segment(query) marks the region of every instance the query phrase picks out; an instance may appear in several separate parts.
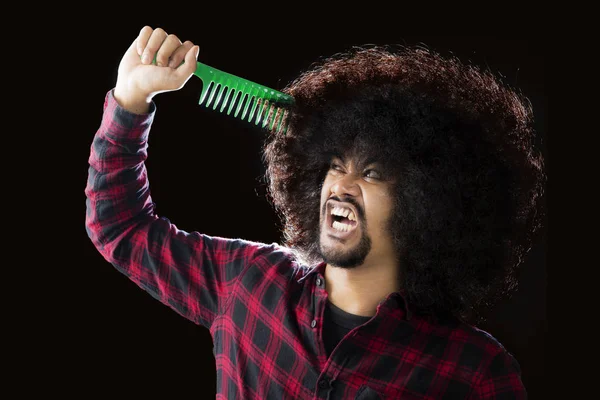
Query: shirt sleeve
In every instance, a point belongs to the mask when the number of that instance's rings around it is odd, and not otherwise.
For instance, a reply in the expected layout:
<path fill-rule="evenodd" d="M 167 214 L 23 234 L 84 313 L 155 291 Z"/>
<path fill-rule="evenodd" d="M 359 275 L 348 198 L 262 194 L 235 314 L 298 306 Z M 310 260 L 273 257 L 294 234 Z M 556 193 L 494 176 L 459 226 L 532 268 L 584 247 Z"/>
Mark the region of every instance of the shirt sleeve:
<path fill-rule="evenodd" d="M 152 103 L 149 112 L 143 115 L 133 114 L 118 105 L 111 90 L 106 95 L 103 107 L 102 121 L 93 139 L 90 151 L 87 183 L 85 188 L 86 202 L 85 226 L 87 234 L 101 255 L 118 270 L 155 298 L 189 320 L 209 328 L 217 315 L 226 303 L 239 275 L 255 257 L 274 246 L 237 239 L 226 239 L 193 232 L 189 233 L 179 229 L 167 219 L 156 215 L 150 192 L 147 171 L 144 163 L 147 157 L 149 131 L 157 107 Z"/>
<path fill-rule="evenodd" d="M 516 359 L 509 353 L 502 348 L 491 360 L 488 367 L 483 372 L 482 378 L 475 386 L 472 398 L 474 400 L 487 399 L 505 399 L 524 400 L 528 399 L 526 389 L 521 378 L 521 371 L 520 366 Z"/>

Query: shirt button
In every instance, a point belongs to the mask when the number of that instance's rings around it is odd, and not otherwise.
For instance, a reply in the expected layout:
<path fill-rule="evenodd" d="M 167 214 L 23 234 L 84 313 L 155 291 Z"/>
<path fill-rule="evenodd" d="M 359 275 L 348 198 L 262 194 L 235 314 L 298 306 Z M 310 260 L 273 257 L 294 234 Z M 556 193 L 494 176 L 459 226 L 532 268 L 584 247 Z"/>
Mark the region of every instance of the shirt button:
<path fill-rule="evenodd" d="M 325 389 L 323 388 L 327 388 L 329 385 L 329 381 L 326 379 L 321 379 L 318 384 L 320 388 Z"/>
<path fill-rule="evenodd" d="M 317 323 L 316 320 L 312 320 L 311 325 L 312 329 L 313 328 L 315 327 Z"/>
<path fill-rule="evenodd" d="M 319 287 L 321 287 L 323 282 L 321 278 L 317 278 L 316 281 L 316 285 Z"/>

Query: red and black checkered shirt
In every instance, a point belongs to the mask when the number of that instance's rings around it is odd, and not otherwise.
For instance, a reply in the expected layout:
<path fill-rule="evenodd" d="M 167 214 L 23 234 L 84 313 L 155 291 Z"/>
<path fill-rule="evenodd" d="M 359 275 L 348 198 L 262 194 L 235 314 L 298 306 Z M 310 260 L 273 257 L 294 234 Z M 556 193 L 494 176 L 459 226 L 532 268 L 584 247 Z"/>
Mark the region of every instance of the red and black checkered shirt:
<path fill-rule="evenodd" d="M 285 246 L 211 236 L 202 233 L 182 231 L 165 218 L 156 215 L 150 193 L 146 168 L 147 140 L 156 109 L 154 102 L 147 115 L 135 115 L 119 107 L 110 90 L 106 96 L 101 124 L 94 137 L 89 158 L 89 177 L 85 191 L 87 198 L 86 228 L 91 240 L 105 259 L 148 293 L 184 317 L 209 329 L 213 338 L 217 377 L 216 390 L 218 399 L 523 399 L 528 396 L 521 380 L 519 363 L 499 342 L 486 332 L 461 322 L 448 322 L 411 312 L 400 292 L 391 293 L 379 303 L 375 316 L 346 334 L 328 357 L 323 340 L 323 317 L 328 295 L 324 287 L 324 264 L 305 266 Z"/>

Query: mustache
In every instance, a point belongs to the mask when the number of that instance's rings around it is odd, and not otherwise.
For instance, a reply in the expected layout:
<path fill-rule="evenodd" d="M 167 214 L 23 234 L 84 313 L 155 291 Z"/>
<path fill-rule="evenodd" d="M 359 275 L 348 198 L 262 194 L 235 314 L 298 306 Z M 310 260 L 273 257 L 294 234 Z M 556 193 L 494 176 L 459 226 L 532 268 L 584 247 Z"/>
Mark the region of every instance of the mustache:
<path fill-rule="evenodd" d="M 365 222 L 365 214 L 363 209 L 362 208 L 354 198 L 350 197 L 346 197 L 330 196 L 327 201 L 331 200 L 335 200 L 339 202 L 343 202 L 351 204 L 355 207 L 356 210 L 358 215 L 356 216 L 362 221 L 360 222 Z M 325 202 L 322 209 L 322 213 L 323 215 L 326 211 L 327 206 L 327 202 Z"/>

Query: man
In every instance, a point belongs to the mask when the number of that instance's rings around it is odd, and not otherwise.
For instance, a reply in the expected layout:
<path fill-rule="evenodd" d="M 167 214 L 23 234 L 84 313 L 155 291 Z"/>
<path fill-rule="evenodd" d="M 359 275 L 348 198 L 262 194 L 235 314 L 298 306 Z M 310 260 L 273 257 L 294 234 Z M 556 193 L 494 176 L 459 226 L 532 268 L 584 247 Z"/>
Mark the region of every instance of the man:
<path fill-rule="evenodd" d="M 543 160 L 535 146 L 531 112 L 524 100 L 490 75 L 422 49 L 363 48 L 330 58 L 301 75 L 284 90 L 295 98 L 287 134 L 271 133 L 264 145 L 270 199 L 284 221 L 284 244 L 267 244 L 183 231 L 154 212 L 145 166 L 148 136 L 156 108 L 152 100 L 159 93 L 181 89 L 194 72 L 199 47 L 160 28 L 144 27 L 121 59 L 115 88 L 107 93 L 103 117 L 90 151 L 86 227 L 91 240 L 105 259 L 147 292 L 184 317 L 209 329 L 213 338 L 219 399 L 302 399 L 451 398 L 462 399 L 527 398 L 518 362 L 494 337 L 470 324 L 482 309 L 516 287 L 515 274 L 540 222 L 544 182 Z"/>

